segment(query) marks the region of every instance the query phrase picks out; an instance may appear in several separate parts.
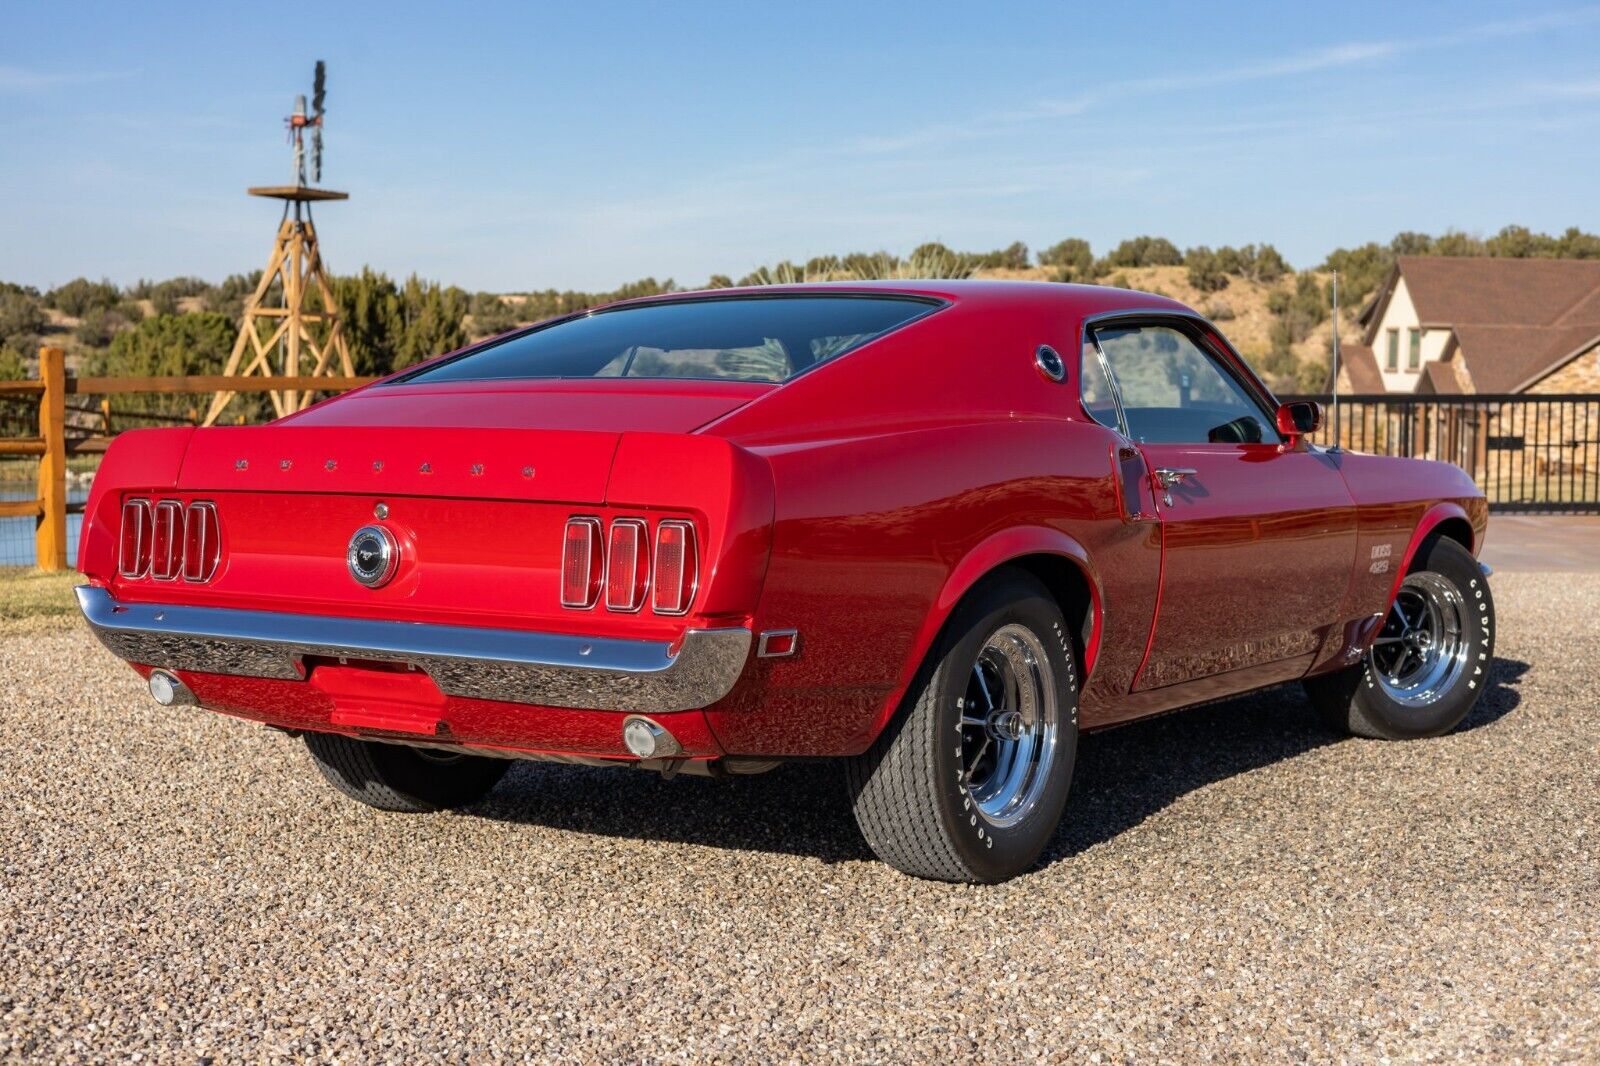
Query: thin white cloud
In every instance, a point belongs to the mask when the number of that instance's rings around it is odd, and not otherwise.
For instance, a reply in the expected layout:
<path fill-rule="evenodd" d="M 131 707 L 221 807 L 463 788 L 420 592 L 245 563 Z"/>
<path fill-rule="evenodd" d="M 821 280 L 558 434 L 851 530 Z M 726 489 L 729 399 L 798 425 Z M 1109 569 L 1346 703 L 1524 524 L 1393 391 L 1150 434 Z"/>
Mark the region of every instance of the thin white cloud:
<path fill-rule="evenodd" d="M 1204 73 L 1125 80 L 1111 83 L 1096 91 L 1063 100 L 1042 100 L 1029 107 L 1005 112 L 986 112 L 958 122 L 946 122 L 891 137 L 863 138 L 849 146 L 859 154 L 883 154 L 944 145 L 1000 134 L 1017 125 L 1081 115 L 1108 101 L 1202 87 L 1288 78 L 1362 64 L 1400 54 L 1531 35 L 1600 21 L 1600 6 L 1588 6 L 1521 19 L 1488 22 L 1431 38 L 1350 42 L 1300 52 L 1261 62 Z M 1593 95 L 1593 81 L 1568 86 L 1564 95 L 1583 96 Z"/>
<path fill-rule="evenodd" d="M 1600 97 L 1600 77 L 1595 79 L 1554 83 L 1537 83 L 1529 87 L 1530 91 L 1546 97 L 1566 97 L 1577 98 Z"/>
<path fill-rule="evenodd" d="M 74 71 L 36 70 L 10 65 L 0 65 L 0 91 L 33 91 L 67 85 L 90 83 L 112 80 L 130 76 L 130 72 L 104 71 Z"/>

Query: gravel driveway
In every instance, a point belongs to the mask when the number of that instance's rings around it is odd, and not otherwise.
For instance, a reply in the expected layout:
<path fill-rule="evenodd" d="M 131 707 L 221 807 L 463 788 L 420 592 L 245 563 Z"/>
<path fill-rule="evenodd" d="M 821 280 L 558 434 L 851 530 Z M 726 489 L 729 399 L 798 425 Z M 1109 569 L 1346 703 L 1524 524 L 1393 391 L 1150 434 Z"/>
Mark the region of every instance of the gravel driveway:
<path fill-rule="evenodd" d="M 1600 575 L 1504 574 L 1498 579 L 1501 660 L 1483 704 L 1454 736 L 1409 744 L 1333 740 L 1292 687 L 1086 738 L 1066 823 L 1041 870 L 998 888 L 957 887 L 910 880 L 871 860 L 854 829 L 834 765 L 795 765 L 760 778 L 724 781 L 518 764 L 486 804 L 462 815 L 386 816 L 346 801 L 321 782 L 299 742 L 205 712 L 158 710 L 135 677 L 75 626 L 14 622 L 0 632 L 6 806 L 0 816 L 0 1058 L 203 1057 L 897 1060 L 961 1057 L 1126 1059 L 1455 1057 L 1593 1061 L 1600 1056 L 1600 734 L 1593 679 L 1600 660 Z"/>

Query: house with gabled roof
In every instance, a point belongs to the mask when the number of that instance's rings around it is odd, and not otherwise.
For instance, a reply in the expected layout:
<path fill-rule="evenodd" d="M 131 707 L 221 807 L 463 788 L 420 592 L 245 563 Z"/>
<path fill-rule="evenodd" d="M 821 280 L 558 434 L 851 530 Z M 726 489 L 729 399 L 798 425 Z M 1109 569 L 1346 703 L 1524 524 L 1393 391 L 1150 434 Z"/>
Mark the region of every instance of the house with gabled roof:
<path fill-rule="evenodd" d="M 1354 393 L 1408 393 L 1428 395 L 1600 393 L 1600 260 L 1425 257 L 1401 256 L 1357 320 L 1363 329 L 1358 342 L 1341 344 L 1340 391 Z"/>

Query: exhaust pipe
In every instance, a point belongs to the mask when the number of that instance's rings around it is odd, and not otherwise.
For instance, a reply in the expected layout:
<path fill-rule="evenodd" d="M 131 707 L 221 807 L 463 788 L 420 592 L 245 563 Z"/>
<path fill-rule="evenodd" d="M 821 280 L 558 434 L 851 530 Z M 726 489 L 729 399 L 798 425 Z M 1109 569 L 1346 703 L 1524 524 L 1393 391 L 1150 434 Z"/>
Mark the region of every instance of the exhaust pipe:
<path fill-rule="evenodd" d="M 623 741 L 631 753 L 643 760 L 675 757 L 683 752 L 681 746 L 669 731 L 651 719 L 641 716 L 629 716 L 623 724 Z"/>
<path fill-rule="evenodd" d="M 150 693 L 157 703 L 163 707 L 180 706 L 198 706 L 198 701 L 190 689 L 174 674 L 166 670 L 158 669 L 152 671 L 148 679 Z"/>

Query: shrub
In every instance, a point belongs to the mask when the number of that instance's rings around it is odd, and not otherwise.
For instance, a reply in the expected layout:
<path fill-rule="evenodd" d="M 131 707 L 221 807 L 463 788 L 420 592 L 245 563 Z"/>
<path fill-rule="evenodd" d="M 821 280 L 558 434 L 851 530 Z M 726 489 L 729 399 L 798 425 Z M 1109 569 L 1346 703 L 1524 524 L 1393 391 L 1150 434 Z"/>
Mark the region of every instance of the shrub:
<path fill-rule="evenodd" d="M 221 374 L 236 335 L 235 324 L 224 315 L 200 311 L 192 314 L 151 316 L 112 338 L 109 348 L 91 352 L 83 362 L 87 376 L 175 376 Z M 118 398 L 119 408 L 182 417 L 197 405 L 197 397 L 185 395 L 139 394 Z M 265 409 L 266 399 L 261 395 L 236 396 L 230 411 L 258 419 Z"/>
<path fill-rule="evenodd" d="M 31 378 L 33 375 L 23 354 L 19 351 L 7 345 L 0 345 L 0 380 L 21 380 Z"/>
<path fill-rule="evenodd" d="M 1175 245 L 1165 238 L 1144 236 L 1122 241 L 1109 256 L 1107 261 L 1111 267 L 1141 267 L 1182 265 L 1183 256 Z"/>
<path fill-rule="evenodd" d="M 37 299 L 21 291 L 7 291 L 0 294 L 0 344 L 5 344 L 20 350 L 26 350 L 36 345 L 39 333 L 45 328 L 47 318 Z"/>
<path fill-rule="evenodd" d="M 108 281 L 91 282 L 81 276 L 45 294 L 45 301 L 47 305 L 72 317 L 80 317 L 92 307 L 113 307 L 122 300 L 122 293 Z"/>
<path fill-rule="evenodd" d="M 1040 265 L 1054 269 L 1057 280 L 1066 281 L 1089 281 L 1094 275 L 1094 259 L 1089 242 L 1078 238 L 1067 238 L 1039 252 L 1037 257 Z"/>
<path fill-rule="evenodd" d="M 121 332 L 131 327 L 134 322 L 143 319 L 142 313 L 131 317 L 126 313 L 124 305 L 115 308 L 93 307 L 82 316 L 74 332 L 76 339 L 86 347 L 95 348 L 107 346 Z"/>
<path fill-rule="evenodd" d="M 1184 257 L 1188 283 L 1199 292 L 1206 293 L 1221 291 L 1229 285 L 1229 278 L 1217 253 L 1205 246 L 1188 249 Z"/>
<path fill-rule="evenodd" d="M 473 327 L 472 333 L 476 337 L 485 337 L 503 333 L 513 328 L 518 323 L 515 309 L 498 295 L 485 292 L 480 292 L 473 295 L 469 304 Z"/>

